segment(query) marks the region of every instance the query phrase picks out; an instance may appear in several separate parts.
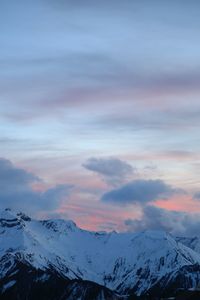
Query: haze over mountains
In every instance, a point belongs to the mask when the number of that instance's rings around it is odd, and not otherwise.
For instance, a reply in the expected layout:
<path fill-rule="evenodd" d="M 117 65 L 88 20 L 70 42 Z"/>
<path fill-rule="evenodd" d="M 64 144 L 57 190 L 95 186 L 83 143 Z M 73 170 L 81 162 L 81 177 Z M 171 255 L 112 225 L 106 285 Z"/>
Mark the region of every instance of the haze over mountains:
<path fill-rule="evenodd" d="M 164 296 L 175 295 L 180 288 L 186 289 L 194 288 L 199 284 L 200 272 L 200 242 L 198 238 L 188 237 L 175 237 L 162 231 L 145 231 L 137 233 L 91 232 L 78 228 L 74 222 L 59 219 L 49 220 L 33 220 L 24 214 L 7 209 L 0 212 L 0 289 L 1 299 L 25 299 L 117 299 L 133 299 L 137 296 L 151 295 L 155 296 Z"/>

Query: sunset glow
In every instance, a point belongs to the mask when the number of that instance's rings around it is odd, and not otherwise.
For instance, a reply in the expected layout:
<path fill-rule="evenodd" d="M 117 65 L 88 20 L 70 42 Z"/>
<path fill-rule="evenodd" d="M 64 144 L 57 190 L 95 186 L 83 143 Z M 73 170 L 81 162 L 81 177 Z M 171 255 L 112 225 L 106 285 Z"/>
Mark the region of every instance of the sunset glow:
<path fill-rule="evenodd" d="M 190 1 L 101 1 L 97 3 L 90 1 L 10 1 L 2 0 L 0 6 L 0 27 L 2 28 L 0 54 L 0 186 L 5 188 L 0 193 L 0 206 L 25 210 L 35 217 L 58 217 L 74 220 L 82 229 L 116 231 L 136 230 L 125 225 L 128 221 L 147 219 L 147 209 L 161 209 L 152 213 L 166 213 L 174 211 L 187 214 L 192 218 L 193 214 L 200 214 L 200 143 L 199 139 L 200 123 L 200 43 L 199 35 L 200 23 L 199 13 L 200 3 L 194 0 Z"/>

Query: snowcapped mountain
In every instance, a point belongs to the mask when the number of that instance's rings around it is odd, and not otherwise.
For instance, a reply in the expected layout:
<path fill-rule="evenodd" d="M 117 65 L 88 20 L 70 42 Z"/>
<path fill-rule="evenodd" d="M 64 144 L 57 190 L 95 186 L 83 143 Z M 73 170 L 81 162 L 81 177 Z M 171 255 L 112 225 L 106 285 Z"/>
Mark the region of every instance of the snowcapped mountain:
<path fill-rule="evenodd" d="M 191 237 L 193 238 L 187 237 L 176 237 L 176 241 L 181 243 L 197 252 L 198 253 L 200 253 L 200 239 L 197 237 Z"/>
<path fill-rule="evenodd" d="M 137 233 L 119 233 L 91 232 L 78 228 L 74 222 L 62 220 L 44 220 L 40 221 L 31 219 L 23 213 L 15 213 L 7 209 L 0 213 L 0 289 L 1 299 L 13 299 L 13 295 L 19 295 L 18 299 L 40 299 L 38 296 L 34 298 L 36 291 L 40 290 L 41 299 L 64 299 L 99 300 L 108 299 L 112 300 L 119 299 L 134 299 L 135 295 L 139 296 L 149 294 L 154 296 L 175 294 L 178 289 L 196 287 L 200 280 L 200 253 L 198 240 L 182 238 L 175 238 L 163 231 L 148 231 Z"/>

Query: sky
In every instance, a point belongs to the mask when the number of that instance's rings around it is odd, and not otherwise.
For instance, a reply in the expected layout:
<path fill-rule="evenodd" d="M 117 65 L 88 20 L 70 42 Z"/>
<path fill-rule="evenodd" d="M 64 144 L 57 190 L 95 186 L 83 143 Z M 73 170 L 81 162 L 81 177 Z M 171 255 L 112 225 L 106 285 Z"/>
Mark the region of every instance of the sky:
<path fill-rule="evenodd" d="M 62 218 L 74 220 L 80 227 L 91 230 L 110 231 L 132 231 L 150 229 L 163 229 L 176 234 L 197 234 L 200 223 L 200 142 L 199 138 L 200 124 L 200 21 L 199 14 L 200 4 L 198 0 L 151 0 L 111 0 L 107 1 L 53 0 L 0 0 L 0 181 L 0 208 L 9 207 L 25 211 L 37 218 Z"/>

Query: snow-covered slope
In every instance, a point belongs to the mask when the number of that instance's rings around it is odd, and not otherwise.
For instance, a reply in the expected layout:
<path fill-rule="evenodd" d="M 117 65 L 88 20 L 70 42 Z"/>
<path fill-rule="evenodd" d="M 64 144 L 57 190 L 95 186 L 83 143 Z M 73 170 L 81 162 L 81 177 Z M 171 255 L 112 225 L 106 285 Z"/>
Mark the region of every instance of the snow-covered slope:
<path fill-rule="evenodd" d="M 164 294 L 165 289 L 170 288 L 177 280 L 181 276 L 181 284 L 185 287 L 191 287 L 198 284 L 200 258 L 200 254 L 183 244 L 181 240 L 174 238 L 170 235 L 161 231 L 148 231 L 137 233 L 117 233 L 91 232 L 80 229 L 72 221 L 58 220 L 47 220 L 41 221 L 33 220 L 21 213 L 15 213 L 9 210 L 5 210 L 0 213 L 0 280 L 6 277 L 9 271 L 14 269 L 16 261 L 24 263 L 42 271 L 53 270 L 68 280 L 84 280 L 97 283 L 121 294 L 121 295 L 135 293 L 138 295 L 144 294 L 151 290 L 154 292 L 154 287 L 161 288 Z M 196 269 L 192 270 L 195 265 Z"/>
<path fill-rule="evenodd" d="M 200 239 L 197 237 L 176 237 L 176 241 L 181 243 L 197 252 L 198 253 L 200 254 Z"/>

